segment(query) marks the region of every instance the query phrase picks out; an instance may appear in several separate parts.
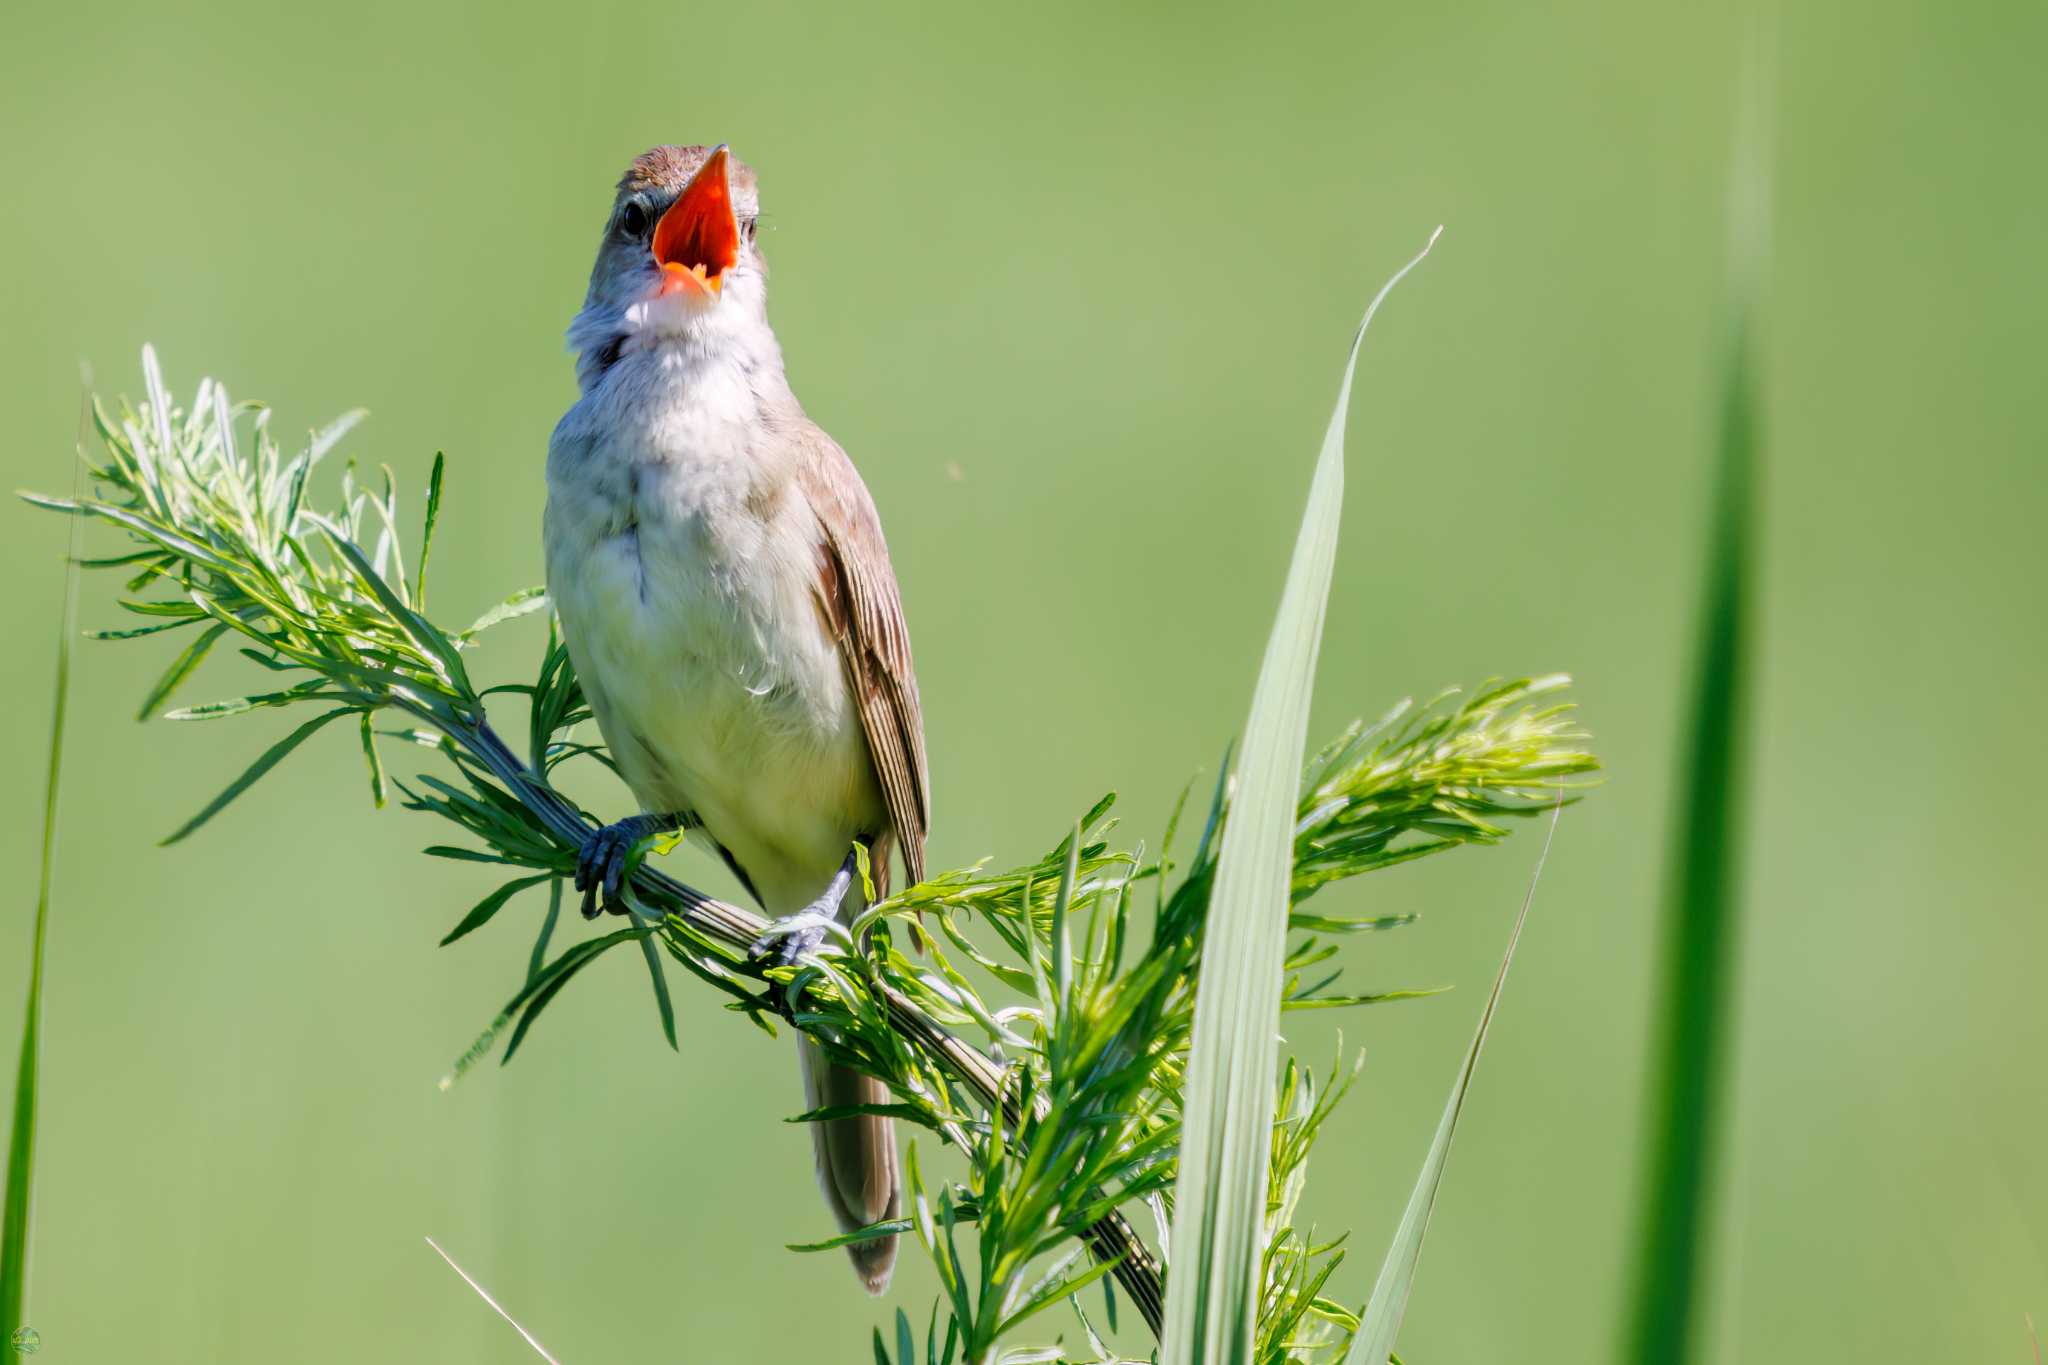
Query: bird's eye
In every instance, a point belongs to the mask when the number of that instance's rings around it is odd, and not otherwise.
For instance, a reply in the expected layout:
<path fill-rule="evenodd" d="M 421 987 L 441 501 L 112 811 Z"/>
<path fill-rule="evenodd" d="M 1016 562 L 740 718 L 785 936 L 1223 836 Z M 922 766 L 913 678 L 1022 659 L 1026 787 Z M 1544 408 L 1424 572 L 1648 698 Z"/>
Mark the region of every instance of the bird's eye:
<path fill-rule="evenodd" d="M 754 240 L 756 233 L 757 219 L 752 215 L 741 220 L 740 227 L 743 238 L 750 243 Z"/>
<path fill-rule="evenodd" d="M 617 230 L 623 237 L 636 238 L 645 234 L 650 223 L 650 210 L 644 201 L 637 198 L 629 200 L 621 207 L 617 216 Z"/>

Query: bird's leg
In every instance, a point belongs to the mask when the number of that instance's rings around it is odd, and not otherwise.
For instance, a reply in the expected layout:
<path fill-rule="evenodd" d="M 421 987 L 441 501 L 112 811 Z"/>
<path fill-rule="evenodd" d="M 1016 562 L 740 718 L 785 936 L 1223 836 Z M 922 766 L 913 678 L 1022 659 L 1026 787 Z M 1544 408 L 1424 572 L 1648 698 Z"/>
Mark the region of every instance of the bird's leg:
<path fill-rule="evenodd" d="M 596 918 L 600 908 L 619 915 L 626 912 L 622 891 L 624 877 L 633 849 L 651 836 L 687 827 L 688 818 L 681 814 L 642 814 L 611 823 L 590 834 L 580 850 L 574 885 L 583 894 L 582 913 L 586 919 Z"/>
<path fill-rule="evenodd" d="M 776 919 L 752 946 L 752 954 L 758 959 L 775 947 L 777 958 L 782 965 L 791 965 L 815 952 L 829 932 L 838 927 L 840 906 L 858 869 L 858 851 L 850 850 L 822 893 L 802 910 Z M 869 841 L 861 840 L 861 847 L 869 847 Z"/>

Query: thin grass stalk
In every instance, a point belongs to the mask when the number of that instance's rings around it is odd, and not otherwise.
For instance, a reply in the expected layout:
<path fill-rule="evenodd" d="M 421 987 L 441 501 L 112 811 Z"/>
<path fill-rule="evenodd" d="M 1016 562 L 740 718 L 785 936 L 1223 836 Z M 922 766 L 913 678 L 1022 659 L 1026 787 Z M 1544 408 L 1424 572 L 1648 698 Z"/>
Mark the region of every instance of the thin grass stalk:
<path fill-rule="evenodd" d="M 1498 972 L 1454 1082 L 1416 1183 L 1345 1358 L 1345 1365 L 1383 1365 L 1392 1357 L 1464 1105 L 1552 846 L 1564 800 L 1560 792 Z"/>
<path fill-rule="evenodd" d="M 58 808 L 73 639 L 76 630 L 82 521 L 72 521 L 64 573 L 56 653 L 50 738 L 46 770 L 37 905 L 33 924 L 29 979 L 12 1114 L 4 1205 L 0 1205 L 0 1335 L 10 1342 L 25 1324 L 40 1080 L 40 1035 L 48 933 L 58 832 Z M 83 375 L 78 441 L 82 453 L 91 383 L 89 372 Z M 83 462 L 75 467 L 74 494 L 83 487 Z"/>
<path fill-rule="evenodd" d="M 472 1290 L 502 1319 L 511 1326 L 533 1351 L 550 1365 L 561 1364 L 530 1331 L 515 1318 L 432 1237 L 426 1237 L 425 1241 Z"/>

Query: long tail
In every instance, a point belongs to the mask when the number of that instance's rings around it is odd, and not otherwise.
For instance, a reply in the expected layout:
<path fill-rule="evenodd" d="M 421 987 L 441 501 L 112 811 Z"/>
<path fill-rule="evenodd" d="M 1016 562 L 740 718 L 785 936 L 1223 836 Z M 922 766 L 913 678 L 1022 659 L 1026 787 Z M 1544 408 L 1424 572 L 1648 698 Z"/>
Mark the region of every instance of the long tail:
<path fill-rule="evenodd" d="M 900 1180 L 892 1120 L 865 1115 L 811 1123 L 819 1185 L 842 1232 L 900 1214 Z M 888 1103 L 890 1097 L 883 1083 L 850 1068 L 829 1063 L 816 1043 L 800 1040 L 800 1063 L 809 1107 Z M 887 1288 L 897 1255 L 897 1236 L 849 1244 L 847 1249 L 862 1283 L 872 1295 Z"/>
<path fill-rule="evenodd" d="M 901 1181 L 892 1120 L 882 1117 L 867 1115 L 811 1123 L 817 1179 L 842 1233 L 901 1215 Z M 884 1083 L 848 1067 L 831 1064 L 819 1046 L 800 1037 L 799 1058 L 807 1104 L 811 1108 L 886 1104 L 891 1097 Z M 898 1237 L 890 1236 L 851 1244 L 846 1248 L 868 1293 L 878 1295 L 887 1288 L 897 1256 Z M 885 839 L 871 846 L 871 866 L 878 894 L 887 895 L 889 849 Z M 850 921 L 864 906 L 862 891 L 858 879 L 841 904 L 841 921 Z"/>

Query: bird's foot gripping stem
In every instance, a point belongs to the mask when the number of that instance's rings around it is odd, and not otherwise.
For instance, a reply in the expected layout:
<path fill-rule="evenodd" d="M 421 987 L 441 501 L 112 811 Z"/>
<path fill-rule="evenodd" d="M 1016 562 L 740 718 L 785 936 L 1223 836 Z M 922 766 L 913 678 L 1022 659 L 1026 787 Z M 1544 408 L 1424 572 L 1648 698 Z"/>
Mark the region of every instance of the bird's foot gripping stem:
<path fill-rule="evenodd" d="M 623 893 L 624 877 L 634 849 L 652 836 L 682 828 L 685 820 L 677 815 L 640 815 L 608 824 L 589 835 L 579 853 L 574 885 L 583 895 L 581 911 L 586 920 L 596 917 L 600 909 L 615 914 L 627 913 Z"/>
<path fill-rule="evenodd" d="M 772 954 L 779 965 L 792 965 L 814 954 L 830 932 L 840 931 L 839 910 L 858 867 L 856 852 L 850 851 L 822 893 L 802 910 L 776 919 L 750 948 L 756 960 Z"/>

